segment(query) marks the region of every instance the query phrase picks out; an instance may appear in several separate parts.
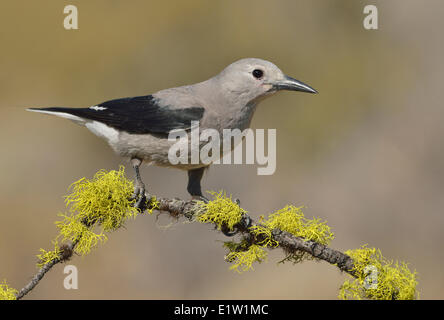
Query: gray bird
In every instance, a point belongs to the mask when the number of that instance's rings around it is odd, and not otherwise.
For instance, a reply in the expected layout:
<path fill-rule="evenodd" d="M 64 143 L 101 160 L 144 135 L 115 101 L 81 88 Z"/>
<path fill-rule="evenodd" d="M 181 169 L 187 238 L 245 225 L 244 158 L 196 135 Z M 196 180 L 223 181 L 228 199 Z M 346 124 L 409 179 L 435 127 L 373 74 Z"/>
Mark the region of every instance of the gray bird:
<path fill-rule="evenodd" d="M 162 90 L 150 95 L 117 99 L 108 101 L 86 108 L 68 108 L 62 107 L 40 108 L 31 108 L 26 110 L 54 115 L 71 120 L 86 127 L 96 135 L 105 139 L 116 153 L 123 157 L 129 158 L 135 171 L 136 179 L 134 197 L 141 201 L 145 196 L 145 186 L 140 175 L 139 168 L 143 161 L 155 165 L 183 169 L 188 171 L 188 184 L 187 189 L 193 199 L 204 199 L 201 189 L 201 181 L 204 171 L 208 164 L 171 164 L 168 157 L 168 152 L 174 141 L 168 140 L 168 134 L 173 130 L 190 130 L 192 121 L 198 121 L 200 129 L 212 128 L 222 134 L 223 129 L 244 129 L 248 128 L 257 105 L 262 99 L 282 90 L 300 91 L 311 93 L 318 93 L 312 87 L 286 75 L 273 63 L 260 59 L 248 58 L 234 62 L 213 78 L 196 84 Z"/>

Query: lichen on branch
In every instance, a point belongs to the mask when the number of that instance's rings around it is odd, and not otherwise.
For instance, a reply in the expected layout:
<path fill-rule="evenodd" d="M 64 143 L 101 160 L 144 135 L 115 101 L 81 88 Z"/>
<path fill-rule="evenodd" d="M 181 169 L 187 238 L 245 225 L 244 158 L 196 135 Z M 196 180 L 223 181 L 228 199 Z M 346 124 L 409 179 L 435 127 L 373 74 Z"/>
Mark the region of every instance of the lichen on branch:
<path fill-rule="evenodd" d="M 109 233 L 122 227 L 128 219 L 134 218 L 146 211 L 151 214 L 155 210 L 165 211 L 175 218 L 182 216 L 189 220 L 212 224 L 226 235 L 238 234 L 233 240 L 224 242 L 224 247 L 229 250 L 225 258 L 231 264 L 230 269 L 241 272 L 253 269 L 253 265 L 267 260 L 268 250 L 279 248 L 284 251 L 285 256 L 281 262 L 289 261 L 296 263 L 306 260 L 322 260 L 334 265 L 351 276 L 341 287 L 339 297 L 343 299 L 413 299 L 419 297 L 416 289 L 417 283 L 417 272 L 411 272 L 406 264 L 386 260 L 377 249 L 364 246 L 358 249 L 341 252 L 328 247 L 334 236 L 326 222 L 316 218 L 307 218 L 300 207 L 289 205 L 270 214 L 268 218 L 262 217 L 257 224 L 248 216 L 247 212 L 222 191 L 212 192 L 213 200 L 206 202 L 186 201 L 148 196 L 148 200 L 136 207 L 136 201 L 132 199 L 133 183 L 125 177 L 124 168 L 120 167 L 118 171 L 100 171 L 91 179 L 82 178 L 70 186 L 71 194 L 66 197 L 67 212 L 59 214 L 62 219 L 56 222 L 59 233 L 53 241 L 53 250 L 40 249 L 38 266 L 39 270 L 27 285 L 19 291 L 9 287 L 5 282 L 0 284 L 0 299 L 20 299 L 33 289 L 50 269 L 55 265 L 71 258 L 73 254 L 85 255 L 100 244 L 106 241 Z"/>
<path fill-rule="evenodd" d="M 267 259 L 267 249 L 273 249 L 281 247 L 287 255 L 281 262 L 291 261 L 296 264 L 304 260 L 318 259 L 319 255 L 315 254 L 315 250 L 289 250 L 288 245 L 280 243 L 273 236 L 273 231 L 285 232 L 308 243 L 310 248 L 314 245 L 325 247 L 334 239 L 334 235 L 327 223 L 317 218 L 309 219 L 305 217 L 301 207 L 297 207 L 289 205 L 271 214 L 267 218 L 261 217 L 260 224 L 253 225 L 248 228 L 247 232 L 243 232 L 239 241 L 228 241 L 223 244 L 228 250 L 225 260 L 233 264 L 230 269 L 240 272 L 252 270 L 255 262 L 261 263 Z M 351 250 L 345 252 L 353 261 L 353 266 L 349 271 L 350 279 L 346 280 L 340 289 L 339 298 L 346 299 L 404 300 L 420 298 L 416 289 L 417 283 L 417 273 L 410 271 L 406 263 L 387 261 L 378 249 L 365 247 L 359 249 Z M 246 213 L 240 210 L 237 205 L 223 192 L 213 193 L 215 199 L 206 204 L 202 205 L 202 208 L 210 208 L 210 212 L 206 214 L 205 219 L 198 219 L 198 221 L 206 223 L 210 222 L 219 227 L 221 223 L 232 221 L 231 227 L 240 221 L 239 212 Z M 213 219 L 207 217 L 218 217 Z"/>
<path fill-rule="evenodd" d="M 345 251 L 354 261 L 354 270 L 356 277 L 345 281 L 340 290 L 339 298 L 344 299 L 364 299 L 387 300 L 411 300 L 419 298 L 419 294 L 416 289 L 417 283 L 417 271 L 411 272 L 408 266 L 405 262 L 395 262 L 385 259 L 379 249 L 362 246 L 362 248 Z"/>
<path fill-rule="evenodd" d="M 122 165 L 118 171 L 114 170 L 109 171 L 101 170 L 94 175 L 93 179 L 89 179 L 83 178 L 73 183 L 68 189 L 72 192 L 64 199 L 69 212 L 58 214 L 62 219 L 55 222 L 59 232 L 56 238 L 53 242 L 56 244 L 54 250 L 48 251 L 41 249 L 41 254 L 37 256 L 39 259 L 38 268 L 53 260 L 62 256 L 61 251 L 57 244 L 67 242 L 76 243 L 74 250 L 75 254 L 84 255 L 89 254 L 91 250 L 100 244 L 106 242 L 108 238 L 107 233 L 114 231 L 123 226 L 128 219 L 136 218 L 141 212 L 139 208 L 134 207 L 135 201 L 131 196 L 134 189 L 133 182 L 129 180 L 125 177 L 124 167 Z M 156 202 L 155 198 L 150 198 L 151 209 L 147 211 L 151 214 L 156 207 Z"/>
<path fill-rule="evenodd" d="M 251 269 L 254 262 L 261 262 L 266 260 L 267 254 L 266 249 L 273 249 L 279 247 L 279 242 L 274 239 L 271 232 L 276 229 L 288 232 L 297 237 L 318 242 L 327 246 L 334 237 L 334 236 L 327 224 L 319 219 L 315 218 L 309 219 L 305 217 L 301 207 L 296 207 L 290 205 L 271 214 L 267 220 L 263 216 L 259 225 L 251 225 L 238 243 L 231 241 L 225 243 L 225 247 L 229 249 L 226 260 L 234 265 L 230 269 L 237 271 L 247 271 Z M 213 192 L 214 200 L 201 204 L 201 213 L 198 214 L 197 221 L 204 223 L 213 223 L 220 230 L 221 226 L 226 225 L 232 230 L 246 212 L 236 203 L 221 190 L 217 193 Z M 282 262 L 287 261 L 300 262 L 305 259 L 311 259 L 314 257 L 303 251 L 297 251 L 295 252 L 288 252 Z"/>
<path fill-rule="evenodd" d="M 16 289 L 9 287 L 5 280 L 2 282 L 0 282 L 0 300 L 16 300 L 16 296 L 18 293 L 18 291 Z"/>
<path fill-rule="evenodd" d="M 235 225 L 241 221 L 243 215 L 248 212 L 243 209 L 236 203 L 232 201 L 231 196 L 227 197 L 224 191 L 215 192 L 213 191 L 208 192 L 215 198 L 207 203 L 203 202 L 200 203 L 200 209 L 196 214 L 198 222 L 205 223 L 213 223 L 219 231 L 225 226 L 231 231 L 233 231 Z"/>

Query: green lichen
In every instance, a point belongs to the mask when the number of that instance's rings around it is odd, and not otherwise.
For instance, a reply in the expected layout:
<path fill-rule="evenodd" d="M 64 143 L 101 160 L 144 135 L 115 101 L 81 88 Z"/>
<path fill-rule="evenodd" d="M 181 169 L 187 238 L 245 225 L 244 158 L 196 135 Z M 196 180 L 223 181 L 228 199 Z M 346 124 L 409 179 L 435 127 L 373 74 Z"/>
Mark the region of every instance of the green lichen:
<path fill-rule="evenodd" d="M 225 225 L 231 232 L 235 225 L 241 221 L 242 215 L 247 212 L 243 209 L 236 203 L 232 201 L 231 196 L 227 197 L 225 192 L 221 191 L 217 192 L 209 192 L 215 199 L 207 203 L 201 202 L 199 212 L 197 215 L 197 221 L 204 223 L 212 223 L 216 225 L 219 230 Z"/>
<path fill-rule="evenodd" d="M 238 251 L 240 252 L 235 251 L 229 252 L 226 256 L 226 261 L 234 264 L 229 268 L 240 273 L 247 271 L 251 269 L 254 270 L 252 266 L 254 262 L 261 262 L 267 259 L 267 253 L 262 246 L 257 245 L 253 244 L 245 251 Z"/>
<path fill-rule="evenodd" d="M 350 277 L 350 279 L 345 281 L 340 290 L 339 298 L 344 299 L 364 299 L 387 300 L 410 300 L 419 298 L 419 294 L 416 289 L 417 283 L 417 271 L 411 272 L 405 262 L 400 263 L 386 260 L 378 249 L 362 246 L 361 248 L 344 252 L 354 260 L 354 266 L 353 270 L 357 278 Z"/>
<path fill-rule="evenodd" d="M 18 290 L 15 289 L 8 286 L 5 280 L 1 283 L 0 284 L 0 300 L 16 300 L 16 295 L 18 294 Z"/>

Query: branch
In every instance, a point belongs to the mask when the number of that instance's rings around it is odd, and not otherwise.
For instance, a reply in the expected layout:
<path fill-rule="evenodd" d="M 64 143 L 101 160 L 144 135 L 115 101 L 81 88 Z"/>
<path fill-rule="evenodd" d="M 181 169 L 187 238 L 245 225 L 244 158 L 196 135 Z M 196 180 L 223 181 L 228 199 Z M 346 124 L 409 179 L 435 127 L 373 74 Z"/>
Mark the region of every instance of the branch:
<path fill-rule="evenodd" d="M 60 232 L 54 242 L 54 251 L 41 250 L 39 256 L 39 270 L 26 286 L 19 291 L 0 283 L 0 299 L 21 299 L 32 290 L 54 266 L 71 258 L 73 254 L 86 255 L 99 243 L 107 239 L 106 234 L 121 227 L 127 219 L 135 217 L 143 212 L 151 213 L 155 210 L 166 212 L 175 219 L 183 217 L 190 221 L 197 221 L 203 223 L 211 223 L 226 236 L 239 235 L 239 241 L 225 241 L 224 246 L 230 250 L 225 259 L 232 264 L 231 268 L 241 272 L 250 269 L 253 263 L 263 261 L 267 255 L 266 249 L 281 248 L 286 255 L 283 261 L 301 262 L 306 259 L 323 260 L 335 266 L 349 275 L 349 279 L 344 282 L 340 290 L 339 297 L 345 299 L 353 298 L 364 299 L 414 299 L 418 297 L 416 271 L 411 272 L 406 264 L 391 261 L 384 258 L 378 249 L 365 246 L 343 253 L 327 246 L 333 238 L 333 234 L 325 223 L 317 218 L 307 219 L 299 207 L 287 206 L 269 215 L 267 219 L 261 217 L 258 222 L 253 221 L 241 207 L 222 192 L 212 193 L 215 198 L 207 203 L 200 201 L 185 201 L 180 199 L 158 198 L 147 195 L 148 202 L 145 197 L 136 202 L 130 198 L 135 186 L 124 176 L 124 168 L 120 167 L 119 171 L 99 171 L 92 180 L 82 178 L 71 185 L 72 193 L 64 198 L 70 214 L 62 214 L 63 220 L 55 222 Z M 99 233 L 94 232 L 94 228 L 100 228 Z M 57 245 L 62 238 L 62 245 Z"/>
<path fill-rule="evenodd" d="M 26 286 L 22 288 L 16 296 L 16 299 L 19 300 L 22 298 L 32 290 L 33 290 L 36 285 L 41 281 L 44 276 L 52 267 L 61 262 L 66 261 L 71 257 L 74 251 L 75 246 L 77 245 L 77 241 L 72 242 L 74 243 L 65 244 L 61 246 L 61 256 L 52 260 L 41 267 L 38 272 L 37 272 Z"/>
<path fill-rule="evenodd" d="M 322 244 L 310 240 L 306 240 L 300 237 L 297 237 L 287 232 L 275 228 L 272 233 L 274 241 L 279 242 L 279 246 L 283 248 L 288 253 L 294 253 L 302 251 L 317 259 L 322 260 L 337 266 L 340 270 L 348 273 L 353 276 L 356 276 L 353 270 L 353 261 L 351 257 L 337 250 L 328 247 Z M 195 202 L 176 199 L 170 199 L 162 198 L 157 200 L 159 201 L 159 210 L 168 212 L 174 217 L 183 216 L 189 220 L 192 221 L 199 208 L 195 206 Z M 251 228 L 243 228 L 238 226 L 239 231 L 251 239 L 253 244 L 258 244 L 263 240 L 251 232 Z M 261 224 L 257 224 L 253 219 L 246 214 L 244 214 L 244 219 L 251 221 L 251 226 L 261 226 Z M 204 212 L 199 211 L 200 214 Z"/>
<path fill-rule="evenodd" d="M 347 255 L 343 253 L 316 242 L 293 236 L 292 234 L 278 229 L 274 229 L 272 234 L 275 241 L 278 241 L 280 246 L 288 253 L 294 253 L 302 251 L 319 260 L 323 260 L 338 267 L 341 271 L 345 271 L 351 275 L 356 277 L 353 267 L 353 260 Z M 186 201 L 175 198 L 171 199 L 167 198 L 157 198 L 158 211 L 168 212 L 170 216 L 177 219 L 181 216 L 192 221 L 196 215 L 204 213 L 196 201 Z M 16 296 L 17 300 L 21 299 L 32 290 L 43 279 L 44 275 L 56 265 L 67 260 L 71 257 L 78 242 L 76 241 L 61 246 L 61 257 L 54 259 L 43 265 L 26 286 L 22 288 Z M 251 244 L 259 243 L 263 240 L 256 235 L 252 234 L 251 229 L 238 224 L 237 230 L 245 236 L 249 237 Z M 138 209 L 143 212 L 153 207 L 146 207 L 144 202 L 140 202 Z M 251 226 L 261 225 L 255 223 L 246 213 L 243 218 L 251 221 Z"/>

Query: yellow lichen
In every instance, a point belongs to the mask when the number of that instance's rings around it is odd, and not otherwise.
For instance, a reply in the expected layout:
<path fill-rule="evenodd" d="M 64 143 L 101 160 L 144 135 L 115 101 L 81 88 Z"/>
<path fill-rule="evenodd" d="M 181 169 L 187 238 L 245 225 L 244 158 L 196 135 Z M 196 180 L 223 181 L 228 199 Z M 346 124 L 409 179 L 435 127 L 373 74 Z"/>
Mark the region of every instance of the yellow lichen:
<path fill-rule="evenodd" d="M 250 232 L 260 239 L 256 244 L 249 244 L 244 240 L 239 243 L 233 241 L 224 243 L 224 246 L 230 250 L 226 257 L 227 262 L 234 263 L 230 268 L 230 270 L 234 270 L 240 273 L 254 268 L 251 266 L 255 262 L 261 262 L 266 260 L 268 253 L 263 249 L 276 247 L 280 244 L 272 238 L 271 230 L 265 227 L 258 225 L 250 227 Z"/>
<path fill-rule="evenodd" d="M 234 270 L 240 273 L 251 269 L 254 270 L 252 266 L 253 262 L 261 262 L 266 259 L 267 253 L 262 246 L 257 245 L 253 244 L 245 251 L 233 252 L 229 252 L 226 257 L 227 262 L 235 263 L 229 269 Z"/>
<path fill-rule="evenodd" d="M 91 230 L 93 226 L 87 226 L 79 220 L 79 216 L 77 215 L 69 216 L 61 214 L 64 219 L 61 221 L 57 221 L 56 224 L 59 229 L 59 235 L 64 241 L 68 240 L 72 242 L 77 242 L 75 249 L 76 254 L 85 255 L 89 253 L 95 247 L 100 243 L 107 241 L 107 237 L 103 232 L 96 233 Z"/>
<path fill-rule="evenodd" d="M 272 229 L 263 226 L 257 225 L 254 226 L 250 227 L 249 229 L 253 235 L 254 234 L 256 237 L 260 237 L 262 239 L 257 244 L 265 248 L 266 247 L 277 247 L 280 243 L 273 239 L 272 233 Z"/>
<path fill-rule="evenodd" d="M 121 166 L 118 172 L 114 170 L 107 172 L 102 170 L 95 174 L 94 178 L 90 180 L 83 178 L 73 183 L 70 187 L 72 193 L 66 197 L 65 202 L 71 213 L 75 213 L 78 218 L 78 220 L 89 226 L 99 223 L 105 232 L 112 231 L 122 226 L 125 220 L 129 218 L 135 218 L 140 211 L 133 206 L 136 200 L 130 200 L 133 190 L 133 182 L 127 179 L 124 174 L 124 168 Z"/>
<path fill-rule="evenodd" d="M 141 211 L 134 207 L 135 201 L 130 199 L 133 192 L 133 183 L 124 176 L 124 167 L 121 166 L 118 171 L 113 170 L 109 171 L 101 170 L 91 180 L 83 178 L 74 183 L 70 186 L 71 194 L 66 196 L 65 200 L 69 212 L 66 214 L 60 214 L 62 220 L 55 222 L 60 232 L 53 243 L 68 241 L 76 243 L 75 250 L 77 254 L 84 255 L 88 254 L 91 250 L 99 244 L 107 240 L 106 232 L 114 231 L 124 225 L 125 221 L 131 218 L 135 218 Z M 53 260 L 60 257 L 60 250 L 57 246 L 53 251 L 40 250 L 38 268 Z M 149 203 L 149 214 L 158 207 L 158 203 L 156 199 L 152 198 Z"/>
<path fill-rule="evenodd" d="M 16 296 L 18 293 L 19 292 L 15 289 L 8 286 L 5 280 L 1 283 L 0 284 L 0 300 L 16 300 Z"/>
<path fill-rule="evenodd" d="M 317 218 L 310 219 L 306 219 L 302 211 L 302 207 L 296 207 L 290 205 L 273 213 L 269 217 L 263 224 L 272 230 L 277 229 L 288 232 L 298 237 L 301 237 L 307 240 L 311 240 L 326 245 L 328 245 L 334 236 L 329 227 L 326 223 Z"/>
<path fill-rule="evenodd" d="M 241 221 L 242 215 L 246 213 L 246 211 L 240 207 L 237 203 L 233 202 L 231 198 L 226 196 L 225 192 L 219 191 L 218 193 L 214 192 L 208 192 L 214 196 L 214 200 L 210 201 L 207 203 L 202 202 L 200 205 L 200 211 L 197 216 L 197 221 L 204 223 L 214 223 L 220 231 L 222 226 L 226 226 L 230 230 L 232 231 L 234 226 Z"/>
<path fill-rule="evenodd" d="M 302 207 L 296 207 L 290 205 L 271 214 L 267 220 L 263 219 L 262 225 L 269 230 L 270 235 L 272 230 L 277 229 L 288 232 L 297 237 L 300 237 L 304 239 L 314 241 L 326 245 L 328 245 L 334 236 L 329 227 L 326 223 L 317 218 L 306 219 L 302 211 Z M 302 251 L 299 251 L 288 253 L 286 257 L 279 262 L 291 261 L 294 263 L 298 263 L 304 260 L 311 260 L 315 258 L 309 254 Z"/>
<path fill-rule="evenodd" d="M 417 283 L 417 271 L 411 272 L 405 262 L 400 263 L 386 260 L 378 249 L 362 246 L 361 248 L 344 252 L 354 260 L 354 266 L 353 270 L 358 278 L 351 278 L 345 281 L 340 290 L 339 298 L 344 299 L 364 299 L 387 300 L 411 300 L 420 297 L 416 289 Z"/>
<path fill-rule="evenodd" d="M 237 244 L 233 242 L 225 243 L 225 246 L 230 250 L 227 260 L 231 262 L 236 261 L 235 265 L 230 268 L 237 271 L 250 269 L 253 262 L 263 260 L 267 254 L 264 249 L 278 247 L 279 243 L 273 237 L 272 233 L 274 229 L 277 229 L 291 233 L 295 236 L 314 241 L 326 245 L 334 238 L 329 226 L 318 218 L 306 219 L 300 207 L 290 206 L 286 207 L 273 213 L 266 220 L 262 215 L 260 218 L 261 225 L 256 225 L 249 228 L 250 233 L 254 236 L 254 247 L 241 242 Z M 206 210 L 211 209 L 210 215 L 206 215 L 205 211 L 200 216 L 201 221 L 208 222 L 212 222 L 219 226 L 223 223 L 227 223 L 228 216 L 233 216 L 233 211 L 237 214 L 236 219 L 232 219 L 237 223 L 245 211 L 235 204 L 223 194 L 220 191 L 216 196 L 215 203 L 210 202 L 210 206 L 204 206 L 201 210 Z M 280 262 L 289 261 L 296 263 L 306 259 L 313 259 L 313 257 L 307 253 L 302 251 L 288 253 L 288 255 Z M 255 259 L 255 253 L 259 254 Z M 243 265 L 245 268 L 238 268 Z"/>
<path fill-rule="evenodd" d="M 66 203 L 70 214 L 61 214 L 63 219 L 55 223 L 59 229 L 59 234 L 54 242 L 54 251 L 40 250 L 38 267 L 61 257 L 62 253 L 57 243 L 59 239 L 76 243 L 75 252 L 84 256 L 100 243 L 107 240 L 106 232 L 118 229 L 130 218 L 135 218 L 140 212 L 134 205 L 135 201 L 130 199 L 133 189 L 133 183 L 125 178 L 123 166 L 117 171 L 99 171 L 92 180 L 81 179 L 71 185 L 72 193 L 66 197 Z M 339 297 L 343 299 L 411 299 L 418 298 L 416 272 L 411 272 L 405 263 L 386 261 L 378 249 L 364 247 L 346 252 L 354 261 L 354 272 L 357 279 L 346 280 L 342 286 Z M 271 214 L 267 220 L 261 216 L 259 225 L 250 227 L 251 234 L 257 243 L 252 242 L 246 238 L 237 243 L 233 241 L 223 244 L 230 250 L 225 259 L 233 264 L 230 269 L 240 272 L 250 270 L 254 262 L 261 262 L 267 259 L 266 248 L 274 248 L 280 244 L 272 238 L 272 230 L 277 229 L 288 232 L 295 236 L 327 245 L 334 237 L 329 227 L 318 218 L 306 219 L 300 207 L 287 206 Z M 221 192 L 210 192 L 215 199 L 207 203 L 200 202 L 197 217 L 198 222 L 215 224 L 219 230 L 223 227 L 233 230 L 235 225 L 239 223 L 246 211 Z M 0 299 L 15 299 L 18 290 L 10 288 L 4 283 L 0 284 Z M 308 256 L 303 252 L 297 253 L 292 252 L 284 260 L 300 261 Z M 150 214 L 160 206 L 154 197 L 148 200 L 147 207 Z M 376 273 L 377 277 L 372 277 Z"/>
<path fill-rule="evenodd" d="M 154 196 L 152 196 L 148 201 L 148 208 L 146 210 L 150 215 L 155 211 L 153 210 L 159 209 L 159 207 L 160 203 L 158 202 L 156 197 Z"/>
<path fill-rule="evenodd" d="M 56 259 L 60 259 L 61 251 L 58 244 L 57 240 L 54 240 L 53 243 L 54 246 L 54 250 L 50 251 L 45 251 L 47 250 L 41 248 L 40 250 L 40 254 L 36 255 L 39 260 L 38 264 L 37 262 L 37 268 L 41 268 L 46 264 Z"/>

